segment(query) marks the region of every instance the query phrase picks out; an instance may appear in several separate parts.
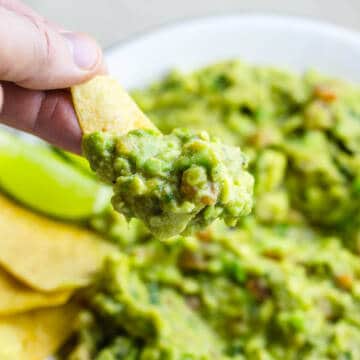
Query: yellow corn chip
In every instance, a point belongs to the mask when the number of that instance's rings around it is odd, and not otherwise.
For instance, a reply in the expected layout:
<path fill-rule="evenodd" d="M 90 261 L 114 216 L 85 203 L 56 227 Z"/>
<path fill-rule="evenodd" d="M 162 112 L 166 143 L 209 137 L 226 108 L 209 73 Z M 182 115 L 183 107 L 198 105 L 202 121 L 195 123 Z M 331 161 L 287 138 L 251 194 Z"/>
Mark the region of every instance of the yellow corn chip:
<path fill-rule="evenodd" d="M 46 218 L 23 208 L 0 194 L 0 265 L 17 278 L 33 288 L 45 291 L 51 291 L 87 285 L 91 280 L 93 275 L 101 266 L 104 255 L 109 251 L 110 246 L 94 234 L 82 228 Z"/>
<path fill-rule="evenodd" d="M 156 129 L 155 125 L 149 120 L 132 99 L 120 85 L 117 80 L 108 76 L 98 76 L 85 83 L 71 87 L 73 101 L 80 125 L 84 133 L 87 134 L 99 131 L 115 133 L 119 135 L 125 134 L 132 130 L 144 128 Z"/>
<path fill-rule="evenodd" d="M 9 315 L 39 308 L 62 305 L 68 300 L 72 293 L 71 290 L 52 292 L 42 292 L 31 289 L 14 278 L 2 269 L 0 269 L 0 316 Z"/>
<path fill-rule="evenodd" d="M 60 307 L 38 310 L 22 314 L 4 317 L 0 317 L 0 360 L 43 360 L 58 349 L 72 332 L 74 320 L 79 310 L 78 306 L 72 303 L 70 303 Z"/>

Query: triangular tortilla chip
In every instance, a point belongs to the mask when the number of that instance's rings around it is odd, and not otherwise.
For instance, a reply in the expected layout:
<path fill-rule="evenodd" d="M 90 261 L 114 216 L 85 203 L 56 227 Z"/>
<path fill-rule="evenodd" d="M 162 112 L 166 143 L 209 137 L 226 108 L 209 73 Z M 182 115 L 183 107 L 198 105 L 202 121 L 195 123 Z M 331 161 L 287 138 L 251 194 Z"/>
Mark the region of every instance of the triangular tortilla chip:
<path fill-rule="evenodd" d="M 11 315 L 18 313 L 40 308 L 61 305 L 67 302 L 73 291 L 68 290 L 53 292 L 42 292 L 34 290 L 23 284 L 0 268 L 0 316 Z"/>
<path fill-rule="evenodd" d="M 39 310 L 7 317 L 0 317 L 0 360 L 42 360 L 56 351 L 72 333 L 74 320 L 79 310 L 78 306 L 72 303 L 69 303 L 61 307 Z"/>
<path fill-rule="evenodd" d="M 108 244 L 91 232 L 76 226 L 49 219 L 25 209 L 0 194 L 0 263 L 6 270 L 25 283 L 33 288 L 45 291 L 52 291 L 84 286 L 90 282 L 94 274 L 101 266 L 103 258 L 109 248 Z"/>
<path fill-rule="evenodd" d="M 73 101 L 80 125 L 84 133 L 87 134 L 99 131 L 115 133 L 122 136 L 132 130 L 144 128 L 156 129 L 155 125 L 149 120 L 132 99 L 120 85 L 117 80 L 108 76 L 98 76 L 85 83 L 71 87 Z"/>

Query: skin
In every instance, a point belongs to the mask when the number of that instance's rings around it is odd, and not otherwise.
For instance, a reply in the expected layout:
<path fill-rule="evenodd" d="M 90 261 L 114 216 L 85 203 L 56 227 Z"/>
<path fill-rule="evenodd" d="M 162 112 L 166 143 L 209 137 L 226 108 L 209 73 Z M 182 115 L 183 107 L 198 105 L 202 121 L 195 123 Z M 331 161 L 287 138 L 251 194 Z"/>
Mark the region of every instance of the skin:
<path fill-rule="evenodd" d="M 86 34 L 70 32 L 57 25 L 50 22 L 19 1 L 13 0 L 0 0 L 0 122 L 7 125 L 35 135 L 57 146 L 76 153 L 81 153 L 81 142 L 82 134 L 72 104 L 68 88 L 73 85 L 86 81 L 95 75 L 106 71 L 101 50 L 95 41 Z"/>

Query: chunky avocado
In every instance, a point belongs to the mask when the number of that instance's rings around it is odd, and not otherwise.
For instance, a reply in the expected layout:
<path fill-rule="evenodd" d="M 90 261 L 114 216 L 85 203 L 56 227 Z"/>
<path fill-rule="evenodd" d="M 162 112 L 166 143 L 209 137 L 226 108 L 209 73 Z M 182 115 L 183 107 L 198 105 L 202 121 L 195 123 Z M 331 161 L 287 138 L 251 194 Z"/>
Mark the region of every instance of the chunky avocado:
<path fill-rule="evenodd" d="M 118 137 L 105 133 L 95 133 L 85 136 L 83 143 L 84 154 L 88 159 L 93 170 L 97 172 L 100 178 L 113 185 L 114 193 L 112 201 L 114 208 L 129 218 L 136 217 L 142 220 L 158 238 L 167 238 L 191 229 L 205 227 L 218 218 L 222 218 L 230 226 L 235 226 L 241 217 L 250 213 L 252 207 L 253 177 L 246 171 L 247 160 L 238 147 L 227 146 L 218 141 L 209 138 L 207 132 L 196 132 L 184 129 L 177 129 L 166 136 L 152 130 L 136 130 Z"/>

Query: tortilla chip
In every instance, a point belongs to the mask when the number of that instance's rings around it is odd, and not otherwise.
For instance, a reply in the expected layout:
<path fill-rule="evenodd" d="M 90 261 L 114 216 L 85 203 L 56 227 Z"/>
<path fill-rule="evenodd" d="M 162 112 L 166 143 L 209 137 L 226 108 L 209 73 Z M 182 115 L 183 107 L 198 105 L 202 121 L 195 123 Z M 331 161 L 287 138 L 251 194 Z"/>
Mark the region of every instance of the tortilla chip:
<path fill-rule="evenodd" d="M 56 306 L 64 304 L 68 300 L 72 293 L 73 292 L 69 290 L 53 292 L 40 292 L 32 289 L 19 282 L 19 281 L 11 276 L 2 269 L 0 269 L 0 316 L 9 315 L 45 307 Z"/>
<path fill-rule="evenodd" d="M 91 281 L 94 274 L 101 266 L 103 258 L 110 249 L 110 245 L 91 232 L 76 226 L 56 221 L 39 215 L 21 207 L 4 196 L 0 194 L 0 265 L 17 278 L 31 287 L 44 291 L 50 291 L 85 286 Z"/>
<path fill-rule="evenodd" d="M 0 360 L 42 360 L 56 351 L 65 341 L 70 336 L 73 329 L 74 320 L 80 308 L 75 304 L 70 303 L 61 307 L 39 310 L 7 317 L 0 317 Z"/>
<path fill-rule="evenodd" d="M 80 125 L 84 133 L 87 134 L 99 131 L 115 133 L 119 135 L 125 134 L 132 130 L 144 128 L 156 129 L 155 125 L 149 120 L 132 99 L 120 85 L 117 80 L 108 76 L 98 76 L 85 83 L 71 87 L 73 101 Z"/>

